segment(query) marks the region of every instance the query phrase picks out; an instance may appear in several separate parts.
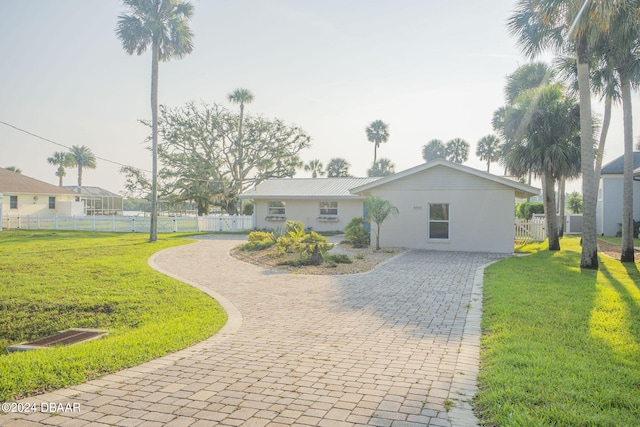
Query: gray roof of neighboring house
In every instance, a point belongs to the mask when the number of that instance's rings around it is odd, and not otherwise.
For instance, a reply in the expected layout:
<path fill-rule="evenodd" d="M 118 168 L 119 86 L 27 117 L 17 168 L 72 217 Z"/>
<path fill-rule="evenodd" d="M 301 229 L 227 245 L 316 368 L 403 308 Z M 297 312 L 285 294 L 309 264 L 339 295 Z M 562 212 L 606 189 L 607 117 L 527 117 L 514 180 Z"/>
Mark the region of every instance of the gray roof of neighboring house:
<path fill-rule="evenodd" d="M 372 182 L 381 178 L 362 178 L 340 177 L 338 178 L 298 178 L 270 179 L 262 182 L 253 189 L 245 191 L 240 197 L 251 199 L 281 198 L 359 198 L 359 196 L 351 194 L 349 189 Z"/>
<path fill-rule="evenodd" d="M 0 193 L 18 193 L 54 195 L 55 194 L 73 194 L 70 190 L 57 186 L 2 168 L 0 168 Z"/>
<path fill-rule="evenodd" d="M 624 172 L 624 154 L 602 167 L 601 172 L 602 175 L 622 175 Z M 636 151 L 633 153 L 634 161 L 633 167 L 636 173 L 638 168 L 640 168 L 640 151 Z"/>
<path fill-rule="evenodd" d="M 93 186 L 82 186 L 80 193 L 82 195 L 91 196 L 114 197 L 123 197 L 118 194 L 114 193 L 102 188 Z M 77 194 L 78 192 L 78 186 L 65 186 L 63 187 Z"/>

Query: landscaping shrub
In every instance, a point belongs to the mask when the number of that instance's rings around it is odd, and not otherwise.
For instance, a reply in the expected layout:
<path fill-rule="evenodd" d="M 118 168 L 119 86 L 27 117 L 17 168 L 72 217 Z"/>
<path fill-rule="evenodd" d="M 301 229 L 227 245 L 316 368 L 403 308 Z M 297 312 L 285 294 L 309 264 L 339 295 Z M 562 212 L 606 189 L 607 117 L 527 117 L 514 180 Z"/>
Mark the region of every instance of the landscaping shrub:
<path fill-rule="evenodd" d="M 328 262 L 332 262 L 336 264 L 351 264 L 353 261 L 345 254 L 327 254 L 325 255 L 324 256 L 324 260 Z"/>
<path fill-rule="evenodd" d="M 516 214 L 517 218 L 522 219 L 530 220 L 534 214 L 544 214 L 544 206 L 542 202 L 521 202 L 516 204 Z"/>
<path fill-rule="evenodd" d="M 360 217 L 355 217 L 349 222 L 345 228 L 345 240 L 349 243 L 356 247 L 367 247 L 370 243 L 370 233 L 365 230 L 365 226 L 366 222 L 364 218 Z"/>
<path fill-rule="evenodd" d="M 296 234 L 304 233 L 305 232 L 305 228 L 304 224 L 300 221 L 288 220 L 285 224 L 285 230 L 287 234 L 293 233 Z"/>
<path fill-rule="evenodd" d="M 248 241 L 251 242 L 261 242 L 265 240 L 275 240 L 274 238 L 274 234 L 270 232 L 262 231 L 254 231 L 248 234 Z"/>
<path fill-rule="evenodd" d="M 244 251 L 256 251 L 263 250 L 272 246 L 276 243 L 276 241 L 273 233 L 269 232 L 261 231 L 255 231 L 248 234 L 248 242 L 240 246 L 240 249 Z"/>

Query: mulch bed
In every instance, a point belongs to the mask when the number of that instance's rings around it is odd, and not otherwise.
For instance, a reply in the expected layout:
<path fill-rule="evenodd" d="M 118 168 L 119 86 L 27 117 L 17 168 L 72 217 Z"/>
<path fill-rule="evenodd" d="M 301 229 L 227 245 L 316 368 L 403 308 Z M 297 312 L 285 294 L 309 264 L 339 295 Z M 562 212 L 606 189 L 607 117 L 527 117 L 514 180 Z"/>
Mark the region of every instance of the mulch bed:
<path fill-rule="evenodd" d="M 608 256 L 617 260 L 620 260 L 621 254 L 621 245 L 616 244 L 612 243 L 602 240 L 598 239 L 597 241 L 598 249 L 599 253 Z M 634 256 L 635 262 L 640 262 L 640 252 L 636 250 Z"/>
<path fill-rule="evenodd" d="M 353 262 L 350 264 L 339 264 L 332 266 L 326 263 L 316 266 L 295 266 L 279 265 L 281 261 L 297 258 L 299 255 L 290 253 L 277 257 L 274 256 L 275 250 L 271 248 L 259 251 L 240 251 L 237 246 L 230 251 L 231 256 L 242 261 L 257 265 L 265 269 L 298 274 L 323 275 L 336 275 L 360 273 L 369 271 L 379 264 L 407 250 L 400 248 L 384 248 L 380 251 L 376 251 L 371 248 L 354 248 L 346 244 L 339 244 L 340 253 L 346 253 Z"/>

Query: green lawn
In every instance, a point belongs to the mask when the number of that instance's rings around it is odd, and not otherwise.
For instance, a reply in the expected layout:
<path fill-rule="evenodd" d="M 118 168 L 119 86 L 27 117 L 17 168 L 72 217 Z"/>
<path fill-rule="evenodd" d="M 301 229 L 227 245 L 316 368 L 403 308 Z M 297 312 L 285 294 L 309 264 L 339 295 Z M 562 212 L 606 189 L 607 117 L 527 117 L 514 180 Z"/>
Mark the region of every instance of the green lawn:
<path fill-rule="evenodd" d="M 191 345 L 212 335 L 226 323 L 226 314 L 214 300 L 194 288 L 156 272 L 147 265 L 149 257 L 160 250 L 189 242 L 175 235 L 163 236 L 156 243 L 148 243 L 146 235 L 105 233 L 33 231 L 0 231 L 0 402 L 77 383 L 144 362 Z M 70 327 L 106 329 L 110 332 L 106 337 L 92 342 L 50 349 L 6 354 L 7 345 L 42 337 Z"/>
<path fill-rule="evenodd" d="M 639 264 L 624 264 L 600 255 L 600 272 L 579 270 L 580 248 L 578 238 L 565 238 L 561 240 L 562 251 L 551 253 L 543 245 L 533 244 L 522 249 L 533 255 L 504 260 L 487 268 L 485 272 L 483 330 L 479 384 L 481 388 L 474 403 L 485 425 L 493 426 L 631 426 L 640 425 L 640 281 Z"/>

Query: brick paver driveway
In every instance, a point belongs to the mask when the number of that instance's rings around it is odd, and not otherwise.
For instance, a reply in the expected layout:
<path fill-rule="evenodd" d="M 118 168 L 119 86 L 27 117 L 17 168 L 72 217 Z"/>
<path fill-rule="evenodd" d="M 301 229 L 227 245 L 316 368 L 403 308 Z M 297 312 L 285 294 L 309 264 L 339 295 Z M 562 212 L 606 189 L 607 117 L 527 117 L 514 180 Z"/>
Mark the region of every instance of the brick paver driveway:
<path fill-rule="evenodd" d="M 346 276 L 312 276 L 274 273 L 230 258 L 227 251 L 239 242 L 228 236 L 203 237 L 198 243 L 164 250 L 151 260 L 155 267 L 203 289 L 218 299 L 229 313 L 229 322 L 219 334 L 189 349 L 76 387 L 24 400 L 30 402 L 78 403 L 82 410 L 52 414 L 10 414 L 0 416 L 0 426 L 54 425 L 75 426 L 200 426 L 223 425 L 264 426 L 315 425 L 433 426 L 476 425 L 468 401 L 475 391 L 479 345 L 482 266 L 500 257 L 487 254 L 410 251 L 391 260 L 369 273 Z"/>

